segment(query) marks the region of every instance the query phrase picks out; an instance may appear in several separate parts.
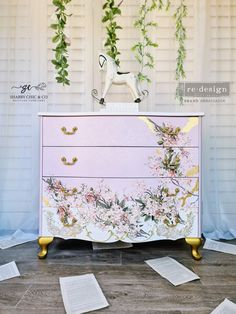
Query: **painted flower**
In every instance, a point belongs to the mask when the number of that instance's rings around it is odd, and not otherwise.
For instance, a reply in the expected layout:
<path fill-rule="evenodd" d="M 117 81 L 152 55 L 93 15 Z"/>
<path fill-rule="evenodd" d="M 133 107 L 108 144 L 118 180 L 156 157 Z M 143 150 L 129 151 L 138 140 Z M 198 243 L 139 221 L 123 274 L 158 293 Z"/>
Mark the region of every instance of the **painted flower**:
<path fill-rule="evenodd" d="M 181 186 L 180 182 L 175 177 L 172 181 L 172 188 L 167 187 L 160 181 L 160 185 L 154 188 L 148 188 L 143 181 L 138 182 L 134 192 L 119 195 L 113 191 L 101 181 L 94 187 L 90 187 L 85 184 L 70 189 L 63 185 L 60 180 L 50 178 L 45 180 L 46 186 L 50 200 L 57 211 L 57 214 L 60 220 L 65 227 L 73 226 L 78 220 L 81 228 L 87 228 L 88 225 L 93 225 L 104 231 L 112 231 L 121 237 L 127 236 L 130 238 L 145 237 L 149 235 L 143 228 L 144 222 L 148 220 L 152 223 L 159 224 L 164 224 L 169 227 L 173 227 L 185 221 L 180 216 L 177 209 L 181 208 L 181 204 L 185 204 L 189 198 L 194 197 L 191 193 L 192 179 L 188 179 L 189 188 Z M 190 208 L 192 203 L 188 202 L 188 208 Z M 182 197 L 179 197 L 180 190 Z"/>
<path fill-rule="evenodd" d="M 85 196 L 86 201 L 89 203 L 91 203 L 96 202 L 97 198 L 96 194 L 95 196 L 94 193 L 90 192 L 88 192 Z"/>

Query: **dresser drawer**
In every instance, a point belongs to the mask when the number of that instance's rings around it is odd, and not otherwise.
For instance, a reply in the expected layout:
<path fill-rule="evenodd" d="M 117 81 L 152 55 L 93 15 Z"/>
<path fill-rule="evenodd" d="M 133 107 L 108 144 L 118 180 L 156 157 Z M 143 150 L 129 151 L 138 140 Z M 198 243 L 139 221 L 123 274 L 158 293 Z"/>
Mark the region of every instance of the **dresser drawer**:
<path fill-rule="evenodd" d="M 84 178 L 80 179 L 74 178 L 43 178 L 42 185 L 42 219 L 41 232 L 45 235 L 52 235 L 67 238 L 73 235 L 82 239 L 106 242 L 112 242 L 121 239 L 127 242 L 136 242 L 156 240 L 163 238 L 174 239 L 182 237 L 196 237 L 200 236 L 199 214 L 198 201 L 199 196 L 198 189 L 198 179 L 193 178 L 189 179 L 129 179 L 92 179 Z"/>
<path fill-rule="evenodd" d="M 80 116 L 78 117 L 43 117 L 43 127 L 42 131 L 43 139 L 43 146 L 191 146 L 198 146 L 199 129 L 198 127 L 199 117 L 176 117 L 134 116 Z"/>
<path fill-rule="evenodd" d="M 166 177 L 178 177 L 193 176 L 198 177 L 198 148 L 161 148 L 139 147 L 43 147 L 43 176 L 78 177 Z"/>

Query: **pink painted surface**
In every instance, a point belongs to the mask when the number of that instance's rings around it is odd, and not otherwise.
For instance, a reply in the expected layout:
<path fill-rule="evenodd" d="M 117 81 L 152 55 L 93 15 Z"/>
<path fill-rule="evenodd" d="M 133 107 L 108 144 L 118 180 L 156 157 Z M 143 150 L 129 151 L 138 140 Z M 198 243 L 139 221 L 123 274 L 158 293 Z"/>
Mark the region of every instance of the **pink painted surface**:
<path fill-rule="evenodd" d="M 151 130 L 145 122 L 137 116 L 83 116 L 79 117 L 43 117 L 43 145 L 46 146 L 157 146 L 159 138 L 156 133 Z M 182 128 L 187 125 L 190 118 L 188 117 L 155 117 L 151 116 L 145 118 L 150 118 L 153 122 L 160 126 L 163 126 L 163 124 Z M 171 146 L 198 146 L 198 127 L 196 125 L 187 133 L 182 134 L 179 140 Z M 65 135 L 60 128 L 65 127 L 70 133 L 75 126 L 79 129 L 72 135 Z"/>
<path fill-rule="evenodd" d="M 43 147 L 43 176 L 92 177 L 161 177 L 167 177 L 174 176 L 179 177 L 192 176 L 192 174 L 188 175 L 188 171 L 194 167 L 198 166 L 198 148 L 187 148 L 181 149 L 177 148 L 173 149 L 174 155 L 180 159 L 182 163 L 176 172 L 169 170 L 165 170 L 162 163 L 169 149 L 159 148 L 135 147 L 50 147 Z M 67 162 L 71 162 L 76 157 L 78 160 L 75 164 L 70 166 L 64 165 L 61 159 L 62 157 L 66 158 Z M 194 176 L 199 176 L 196 172 Z"/>
<path fill-rule="evenodd" d="M 164 238 L 175 239 L 188 236 L 193 237 L 200 237 L 198 223 L 199 219 L 197 178 L 165 179 L 109 179 L 101 180 L 97 179 L 55 178 L 44 178 L 43 189 L 43 205 L 42 212 L 43 222 L 40 234 L 45 235 L 58 236 L 64 238 L 76 237 L 82 239 L 109 242 L 113 242 L 121 239 L 126 242 L 140 242 L 157 240 Z M 159 204 L 158 200 L 155 196 L 163 195 L 163 188 L 168 189 L 168 194 L 166 191 L 163 204 Z M 172 194 L 176 194 L 175 198 Z"/>
<path fill-rule="evenodd" d="M 66 238 L 76 238 L 95 241 L 112 242 L 119 240 L 127 242 L 141 242 L 162 239 L 174 239 L 186 237 L 201 237 L 199 192 L 200 180 L 200 175 L 195 171 L 200 162 L 201 151 L 200 140 L 201 133 L 200 124 L 188 128 L 191 117 L 149 117 L 157 125 L 163 127 L 163 123 L 174 130 L 178 127 L 188 129 L 187 134 L 181 131 L 174 141 L 166 140 L 168 146 L 174 147 L 174 153 L 180 156 L 180 166 L 174 174 L 160 166 L 168 151 L 160 143 L 160 134 L 154 132 L 148 123 L 136 116 L 95 116 L 67 117 L 42 117 L 43 122 L 41 148 L 41 176 L 58 176 L 54 178 L 41 177 L 41 196 L 42 200 L 40 210 L 40 235 L 51 235 Z M 151 206 L 144 205 L 145 209 L 154 209 L 155 205 L 151 196 L 160 185 L 169 189 L 172 197 L 164 196 L 165 202 L 162 209 L 168 221 L 174 217 L 180 219 L 177 226 L 168 227 L 163 219 L 154 223 L 151 219 L 145 220 L 141 214 L 141 228 L 135 221 L 140 212 L 140 206 L 136 199 L 146 200 L 144 201 Z M 129 209 L 122 212 L 122 216 L 113 227 L 113 215 L 120 212 L 124 200 Z M 73 157 L 78 158 L 78 162 L 73 166 L 64 166 L 61 160 L 64 156 L 69 163 Z M 74 126 L 79 130 L 73 135 L 66 135 L 61 131 L 61 127 L 66 127 L 67 131 L 71 131 Z M 108 224 L 102 216 L 107 213 L 112 219 Z M 66 217 L 72 225 L 65 226 L 62 221 Z M 137 235 L 131 233 L 138 228 L 144 233 Z M 51 191 L 45 180 L 53 180 Z M 99 195 L 100 203 L 95 201 L 93 193 Z M 189 175 L 199 178 L 184 178 L 190 169 Z M 104 201 L 112 201 L 104 207 L 100 204 Z M 174 196 L 175 189 L 179 190 L 178 196 Z M 69 214 L 64 214 L 69 208 Z M 103 177 L 111 177 L 102 180 Z M 100 215 L 102 219 L 95 216 Z M 135 229 L 133 223 L 137 224 Z M 95 178 L 85 178 L 90 176 Z M 147 146 L 156 146 L 152 148 Z M 72 178 L 77 176 L 81 178 Z"/>

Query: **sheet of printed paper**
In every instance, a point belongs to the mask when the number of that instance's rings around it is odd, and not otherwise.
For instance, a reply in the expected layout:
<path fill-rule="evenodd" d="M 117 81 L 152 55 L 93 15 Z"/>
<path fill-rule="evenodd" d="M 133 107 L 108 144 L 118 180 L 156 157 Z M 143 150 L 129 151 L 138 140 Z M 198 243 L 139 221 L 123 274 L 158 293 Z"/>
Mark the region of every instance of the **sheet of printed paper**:
<path fill-rule="evenodd" d="M 145 261 L 146 263 L 163 277 L 167 279 L 169 281 L 174 285 L 176 286 L 193 280 L 200 279 L 195 273 L 191 271 L 187 268 L 173 259 L 169 257 L 165 257 L 161 258 L 153 259 Z"/>
<path fill-rule="evenodd" d="M 87 274 L 83 275 L 70 277 L 60 277 L 60 283 L 61 291 L 64 304 L 67 314 L 72 314 L 85 313 L 91 311 L 100 309 L 109 306 L 109 305 L 95 277 L 93 274 Z"/>
<path fill-rule="evenodd" d="M 29 233 L 25 233 L 19 229 L 15 232 L 15 233 L 9 236 L 5 236 L 1 238 L 0 239 L 0 247 L 1 249 L 5 249 L 21 244 L 31 241 L 35 240 L 39 237 L 37 235 Z"/>
<path fill-rule="evenodd" d="M 236 245 L 231 244 L 227 243 L 220 242 L 209 239 L 206 239 L 205 243 L 203 247 L 205 249 L 221 252 L 231 254 L 236 255 Z"/>
<path fill-rule="evenodd" d="M 1 281 L 15 277 L 21 276 L 15 262 L 13 261 L 11 262 L 0 266 L 0 281 Z"/>
<path fill-rule="evenodd" d="M 236 304 L 227 299 L 225 299 L 222 303 L 213 310 L 210 314 L 236 314 Z"/>

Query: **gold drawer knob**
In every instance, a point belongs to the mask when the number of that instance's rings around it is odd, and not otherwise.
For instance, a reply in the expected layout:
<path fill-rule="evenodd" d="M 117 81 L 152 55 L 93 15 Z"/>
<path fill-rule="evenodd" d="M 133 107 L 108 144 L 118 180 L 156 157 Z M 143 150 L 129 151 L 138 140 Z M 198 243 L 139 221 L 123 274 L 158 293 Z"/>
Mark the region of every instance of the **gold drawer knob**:
<path fill-rule="evenodd" d="M 71 133 L 69 130 L 68 132 L 66 127 L 62 127 L 61 130 L 65 135 L 73 135 L 77 132 L 78 128 L 77 127 L 73 127 Z"/>
<path fill-rule="evenodd" d="M 75 157 L 72 158 L 72 162 L 67 162 L 67 161 L 66 157 L 62 157 L 61 160 L 62 161 L 64 165 L 69 166 L 71 166 L 75 164 L 75 163 L 79 160 Z"/>

